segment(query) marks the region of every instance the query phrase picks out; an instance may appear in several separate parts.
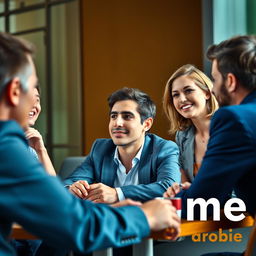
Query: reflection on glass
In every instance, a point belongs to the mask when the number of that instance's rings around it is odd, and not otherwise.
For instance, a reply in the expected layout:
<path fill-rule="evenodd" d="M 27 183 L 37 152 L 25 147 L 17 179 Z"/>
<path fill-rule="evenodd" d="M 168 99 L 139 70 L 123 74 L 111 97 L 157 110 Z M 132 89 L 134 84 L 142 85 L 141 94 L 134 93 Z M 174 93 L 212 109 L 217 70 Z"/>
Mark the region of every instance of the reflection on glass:
<path fill-rule="evenodd" d="M 47 133 L 47 107 L 46 100 L 47 96 L 46 85 L 46 81 L 45 76 L 46 78 L 45 66 L 46 64 L 45 55 L 44 32 L 37 32 L 35 33 L 30 33 L 26 35 L 22 35 L 21 37 L 31 42 L 35 45 L 36 49 L 36 58 L 34 59 L 37 70 L 37 73 L 41 90 L 41 104 L 42 110 L 39 117 L 37 121 L 36 120 L 35 128 L 39 130 L 43 137 L 45 142 L 46 135 Z"/>
<path fill-rule="evenodd" d="M 45 26 L 45 10 L 43 9 L 39 10 L 37 10 L 29 12 L 19 14 L 11 15 L 10 18 L 10 32 L 13 33 L 25 30 L 32 29 Z"/>
<path fill-rule="evenodd" d="M 9 9 L 12 10 L 17 9 L 28 6 L 34 5 L 36 4 L 45 2 L 45 0 L 10 0 Z"/>
<path fill-rule="evenodd" d="M 82 141 L 81 134 L 81 100 L 80 59 L 79 19 L 78 15 L 79 11 L 78 6 L 78 0 L 64 5 L 57 5 L 52 8 L 52 32 L 51 37 L 52 51 L 53 55 L 51 60 L 52 66 L 52 89 L 54 100 L 52 103 L 53 127 L 53 144 L 62 145 L 68 148 L 68 153 L 65 157 L 72 154 L 77 155 L 81 155 L 81 145 Z M 63 159 L 57 160 L 58 156 L 54 154 L 54 159 L 57 161 L 62 161 Z"/>

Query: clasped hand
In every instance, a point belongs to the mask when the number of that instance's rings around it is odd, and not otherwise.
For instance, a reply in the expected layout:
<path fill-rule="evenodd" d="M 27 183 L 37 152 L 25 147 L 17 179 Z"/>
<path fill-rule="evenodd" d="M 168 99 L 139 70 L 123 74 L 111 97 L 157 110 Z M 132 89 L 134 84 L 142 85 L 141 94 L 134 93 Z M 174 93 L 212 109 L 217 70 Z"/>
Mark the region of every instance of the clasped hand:
<path fill-rule="evenodd" d="M 83 199 L 87 199 L 91 201 L 101 203 L 107 203 L 112 204 L 112 207 L 119 207 L 129 205 L 140 206 L 146 217 L 151 230 L 153 231 L 157 231 L 169 228 L 173 231 L 168 233 L 169 239 L 173 240 L 177 239 L 180 232 L 180 219 L 176 212 L 176 208 L 172 204 L 170 200 L 160 200 L 158 199 L 152 200 L 143 204 L 129 199 L 116 203 L 118 200 L 117 193 L 115 189 L 101 183 L 97 183 L 89 185 L 87 181 L 83 180 L 79 180 L 71 185 L 69 189 L 73 194 Z M 166 196 L 170 196 L 168 193 Z"/>
<path fill-rule="evenodd" d="M 113 188 L 108 186 L 101 183 L 96 183 L 89 185 L 87 181 L 83 180 L 79 180 L 71 185 L 69 188 L 69 191 L 78 197 L 82 199 L 85 199 L 90 200 L 97 203 L 106 203 L 110 204 L 118 202 L 118 198 L 116 189 Z"/>

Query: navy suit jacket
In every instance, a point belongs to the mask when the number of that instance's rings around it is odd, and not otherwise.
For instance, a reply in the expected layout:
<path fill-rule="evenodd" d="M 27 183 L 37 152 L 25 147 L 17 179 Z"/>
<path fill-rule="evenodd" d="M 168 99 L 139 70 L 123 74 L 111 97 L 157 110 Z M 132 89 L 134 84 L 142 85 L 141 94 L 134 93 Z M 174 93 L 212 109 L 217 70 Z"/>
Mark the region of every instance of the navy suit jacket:
<path fill-rule="evenodd" d="M 220 108 L 214 115 L 211 121 L 210 130 L 210 136 L 205 156 L 200 169 L 191 186 L 187 191 L 183 191 L 177 195 L 182 197 L 183 205 L 182 216 L 186 217 L 187 210 L 186 206 L 187 198 L 202 198 L 206 199 L 213 198 L 217 198 L 220 202 L 222 206 L 233 188 L 237 196 L 246 203 L 247 211 L 254 215 L 256 211 L 256 188 L 255 184 L 256 180 L 256 92 L 252 92 L 242 101 L 240 105 L 234 105 Z"/>
<path fill-rule="evenodd" d="M 172 183 L 180 181 L 180 175 L 178 159 L 179 153 L 178 147 L 174 142 L 163 139 L 153 134 L 147 134 L 145 137 L 145 141 L 138 168 L 139 181 L 139 185 L 129 185 L 120 187 L 125 197 L 141 201 L 146 201 L 152 199 L 152 198 L 161 196 Z M 93 145 L 90 153 L 82 164 L 75 170 L 72 175 L 63 182 L 67 185 L 70 185 L 76 181 L 81 180 L 85 180 L 89 183 L 96 183 L 100 182 L 109 186 L 113 187 L 117 171 L 117 166 L 114 160 L 114 153 L 116 147 L 111 139 L 97 139 Z"/>
<path fill-rule="evenodd" d="M 28 145 L 23 131 L 17 123 L 13 121 L 0 121 L 0 255 L 16 255 L 12 247 L 9 242 L 9 237 L 13 223 L 17 222 L 30 232 L 43 239 L 49 244 L 56 247 L 75 250 L 86 253 L 97 249 L 115 246 L 122 246 L 137 242 L 143 237 L 149 235 L 149 228 L 148 223 L 142 211 L 139 207 L 129 206 L 117 208 L 109 207 L 103 204 L 94 204 L 86 200 L 81 200 L 75 197 L 64 188 L 62 183 L 55 177 L 47 175 L 41 164 L 32 156 L 28 149 Z"/>

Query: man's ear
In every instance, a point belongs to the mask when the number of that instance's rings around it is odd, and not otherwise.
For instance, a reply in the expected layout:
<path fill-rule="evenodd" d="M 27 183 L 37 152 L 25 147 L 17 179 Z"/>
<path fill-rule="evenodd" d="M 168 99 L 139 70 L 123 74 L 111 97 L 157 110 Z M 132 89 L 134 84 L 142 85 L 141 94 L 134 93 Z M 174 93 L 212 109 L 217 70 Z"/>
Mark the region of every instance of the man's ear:
<path fill-rule="evenodd" d="M 226 83 L 226 89 L 227 89 L 229 93 L 235 92 L 237 89 L 238 85 L 238 81 L 234 74 L 233 73 L 229 73 L 227 74 Z"/>
<path fill-rule="evenodd" d="M 152 126 L 153 122 L 153 118 L 149 117 L 151 118 L 147 118 L 143 123 L 145 131 L 149 131 Z"/>
<path fill-rule="evenodd" d="M 7 86 L 7 92 L 6 97 L 7 95 L 7 101 L 13 106 L 17 106 L 19 104 L 21 91 L 20 79 L 19 78 L 15 78 L 11 80 Z"/>

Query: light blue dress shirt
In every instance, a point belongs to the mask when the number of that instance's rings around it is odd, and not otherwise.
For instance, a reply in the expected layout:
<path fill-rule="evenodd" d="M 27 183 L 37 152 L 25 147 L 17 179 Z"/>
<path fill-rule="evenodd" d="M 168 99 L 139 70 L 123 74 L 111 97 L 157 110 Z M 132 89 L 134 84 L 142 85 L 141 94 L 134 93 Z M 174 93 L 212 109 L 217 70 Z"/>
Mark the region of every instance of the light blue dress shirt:
<path fill-rule="evenodd" d="M 138 167 L 141 156 L 142 150 L 144 145 L 144 141 L 140 149 L 136 155 L 132 160 L 132 168 L 128 171 L 130 172 L 126 173 L 126 169 L 124 165 L 122 163 L 119 158 L 118 148 L 116 147 L 114 156 L 114 160 L 118 167 L 117 168 L 117 173 L 116 178 L 114 182 L 114 186 L 117 192 L 119 201 L 126 199 L 120 187 L 128 185 L 137 185 L 139 184 Z"/>

